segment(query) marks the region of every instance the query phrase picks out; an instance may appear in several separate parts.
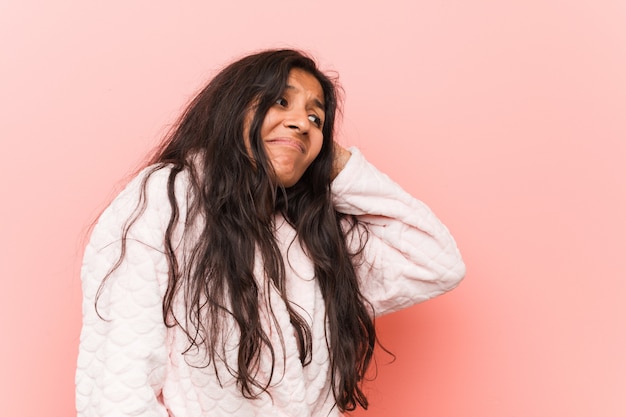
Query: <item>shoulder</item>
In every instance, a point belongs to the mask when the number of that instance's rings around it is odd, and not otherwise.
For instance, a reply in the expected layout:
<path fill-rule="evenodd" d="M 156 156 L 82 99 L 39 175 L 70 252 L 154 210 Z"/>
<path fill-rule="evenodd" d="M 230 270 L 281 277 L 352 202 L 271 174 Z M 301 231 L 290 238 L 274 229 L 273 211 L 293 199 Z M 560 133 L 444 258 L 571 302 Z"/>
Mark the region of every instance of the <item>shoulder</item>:
<path fill-rule="evenodd" d="M 169 186 L 174 167 L 168 165 L 153 165 L 143 169 L 132 179 L 103 212 L 99 218 L 92 235 L 105 244 L 119 239 L 122 230 L 132 222 L 132 226 L 129 230 L 129 237 L 143 240 L 153 235 L 162 237 L 162 231 L 166 228 L 172 214 L 172 204 L 177 204 L 180 213 L 185 211 L 189 182 L 188 173 L 184 170 L 177 174 L 173 183 L 173 194 L 170 193 Z M 173 203 L 170 198 L 171 194 L 174 198 Z"/>
<path fill-rule="evenodd" d="M 111 205 L 122 204 L 126 202 L 136 202 L 141 199 L 145 199 L 150 204 L 160 205 L 161 201 L 167 201 L 169 192 L 169 184 L 172 180 L 173 169 L 173 165 L 152 165 L 143 169 L 133 178 L 116 198 Z M 189 182 L 188 173 L 185 169 L 177 173 L 173 184 L 176 195 L 183 194 Z"/>

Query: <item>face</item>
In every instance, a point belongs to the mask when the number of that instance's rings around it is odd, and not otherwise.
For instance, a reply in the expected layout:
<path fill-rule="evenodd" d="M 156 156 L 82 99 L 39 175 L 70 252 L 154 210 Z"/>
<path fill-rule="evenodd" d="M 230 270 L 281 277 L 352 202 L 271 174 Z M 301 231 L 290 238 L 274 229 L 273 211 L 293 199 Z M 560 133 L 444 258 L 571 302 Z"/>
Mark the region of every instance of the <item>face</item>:
<path fill-rule="evenodd" d="M 268 111 L 261 126 L 261 138 L 267 154 L 275 172 L 277 181 L 284 187 L 290 187 L 296 184 L 321 150 L 323 142 L 322 128 L 325 116 L 324 107 L 324 95 L 321 85 L 313 75 L 301 69 L 292 69 L 289 75 L 286 87 L 280 99 L 276 101 Z"/>

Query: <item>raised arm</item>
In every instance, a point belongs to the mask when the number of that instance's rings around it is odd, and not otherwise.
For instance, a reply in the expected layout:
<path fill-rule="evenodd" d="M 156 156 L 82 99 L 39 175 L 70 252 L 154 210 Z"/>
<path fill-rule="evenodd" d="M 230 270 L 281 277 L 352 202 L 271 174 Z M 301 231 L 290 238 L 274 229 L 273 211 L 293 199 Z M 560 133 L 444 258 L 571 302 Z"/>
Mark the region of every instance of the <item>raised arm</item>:
<path fill-rule="evenodd" d="M 448 230 L 425 204 L 410 195 L 366 160 L 357 148 L 350 148 L 351 155 L 334 180 L 332 186 L 335 207 L 339 212 L 355 215 L 367 226 L 369 238 L 364 250 L 362 262 L 357 265 L 363 294 L 372 304 L 377 316 L 399 310 L 441 294 L 456 287 L 465 275 L 465 267 L 455 242 Z M 359 242 L 356 234 L 348 237 L 350 243 L 354 248 Z"/>

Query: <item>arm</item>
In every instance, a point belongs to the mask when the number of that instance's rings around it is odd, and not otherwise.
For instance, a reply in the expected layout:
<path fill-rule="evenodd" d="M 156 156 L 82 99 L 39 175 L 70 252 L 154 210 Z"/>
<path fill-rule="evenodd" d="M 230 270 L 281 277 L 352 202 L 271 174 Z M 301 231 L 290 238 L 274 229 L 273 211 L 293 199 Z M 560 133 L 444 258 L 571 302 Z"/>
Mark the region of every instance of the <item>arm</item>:
<path fill-rule="evenodd" d="M 126 241 L 126 253 L 123 261 L 106 281 L 97 304 L 99 316 L 96 311 L 96 294 L 104 276 L 116 262 L 120 254 L 120 237 L 124 223 L 132 214 L 136 206 L 141 181 L 138 177 L 122 192 L 100 218 L 86 247 L 81 274 L 83 286 L 83 320 L 76 377 L 76 404 L 79 417 L 132 416 L 167 417 L 168 413 L 159 399 L 168 364 L 167 333 L 162 314 L 162 299 L 167 283 L 168 266 L 163 251 L 163 231 L 169 216 L 169 206 L 165 191 L 168 170 L 161 170 L 151 177 L 147 190 L 148 204 L 145 211 L 131 229 Z"/>
<path fill-rule="evenodd" d="M 332 186 L 335 207 L 339 212 L 355 215 L 366 225 L 369 235 L 363 254 L 363 259 L 357 266 L 357 273 L 361 281 L 361 292 L 372 304 L 377 316 L 399 310 L 449 291 L 458 285 L 465 273 L 465 267 L 455 242 L 447 229 L 437 218 L 427 206 L 407 193 L 398 185 L 368 162 L 356 148 L 350 148 L 352 155 L 334 180 Z M 357 247 L 360 239 L 355 234 L 347 237 L 349 246 Z"/>

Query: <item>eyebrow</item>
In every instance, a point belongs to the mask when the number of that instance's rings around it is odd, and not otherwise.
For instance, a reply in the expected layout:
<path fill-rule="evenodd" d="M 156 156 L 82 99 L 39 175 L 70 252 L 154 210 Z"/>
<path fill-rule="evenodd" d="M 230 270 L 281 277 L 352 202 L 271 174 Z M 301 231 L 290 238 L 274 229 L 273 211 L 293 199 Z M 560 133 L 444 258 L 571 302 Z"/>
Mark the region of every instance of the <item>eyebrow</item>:
<path fill-rule="evenodd" d="M 322 101 L 321 102 L 318 98 L 314 98 L 313 101 L 316 107 L 317 107 L 323 111 L 325 111 L 325 106 Z M 285 89 L 296 90 L 298 89 L 294 86 L 287 84 L 285 87 Z"/>

